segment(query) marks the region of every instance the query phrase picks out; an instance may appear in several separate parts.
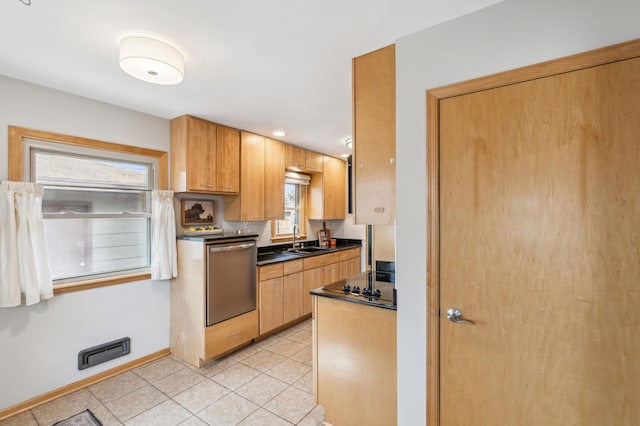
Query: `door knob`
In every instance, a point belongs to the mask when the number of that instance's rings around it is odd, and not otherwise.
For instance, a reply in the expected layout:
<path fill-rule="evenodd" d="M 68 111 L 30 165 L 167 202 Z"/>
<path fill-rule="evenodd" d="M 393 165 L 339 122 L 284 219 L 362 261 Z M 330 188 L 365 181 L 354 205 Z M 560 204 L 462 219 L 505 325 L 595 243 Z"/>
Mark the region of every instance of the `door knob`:
<path fill-rule="evenodd" d="M 462 317 L 462 312 L 455 308 L 449 308 L 446 313 L 447 317 L 451 322 L 458 323 L 469 323 L 475 325 L 475 324 L 472 320 L 464 319 Z"/>

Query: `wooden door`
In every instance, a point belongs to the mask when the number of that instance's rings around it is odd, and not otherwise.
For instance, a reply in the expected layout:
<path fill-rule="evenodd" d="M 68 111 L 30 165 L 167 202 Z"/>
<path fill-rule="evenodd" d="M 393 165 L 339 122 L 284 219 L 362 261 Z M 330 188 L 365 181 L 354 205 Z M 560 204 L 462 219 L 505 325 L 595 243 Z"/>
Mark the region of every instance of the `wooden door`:
<path fill-rule="evenodd" d="M 640 289 L 640 83 L 640 59 L 630 59 L 439 100 L 440 226 L 439 425 L 640 425 L 640 338 Z M 447 321 L 447 309 L 457 308 L 476 325 Z"/>
<path fill-rule="evenodd" d="M 303 288 L 304 276 L 303 272 L 296 272 L 296 273 L 285 275 L 283 277 L 283 322 L 286 323 L 296 320 L 302 316 L 303 302 Z"/>
<path fill-rule="evenodd" d="M 260 312 L 259 316 L 260 328 L 260 334 L 263 334 L 280 326 L 283 325 L 283 277 L 278 277 L 259 282 L 259 286 L 260 290 L 259 294 L 260 302 L 259 300 Z"/>

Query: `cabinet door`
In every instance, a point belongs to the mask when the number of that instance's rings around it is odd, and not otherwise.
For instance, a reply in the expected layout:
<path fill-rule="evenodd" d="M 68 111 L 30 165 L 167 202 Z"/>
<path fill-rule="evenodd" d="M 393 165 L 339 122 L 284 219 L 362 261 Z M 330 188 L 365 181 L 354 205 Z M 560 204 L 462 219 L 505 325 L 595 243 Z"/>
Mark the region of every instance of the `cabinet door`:
<path fill-rule="evenodd" d="M 323 267 L 322 286 L 327 285 L 336 282 L 340 280 L 340 263 L 336 262 Z"/>
<path fill-rule="evenodd" d="M 309 292 L 314 289 L 322 287 L 323 267 L 319 267 L 317 268 L 309 269 L 304 271 L 304 276 L 303 283 L 304 281 L 303 300 L 303 316 L 312 312 L 312 298 Z"/>
<path fill-rule="evenodd" d="M 340 279 L 345 279 L 356 275 L 361 272 L 361 261 L 360 256 L 356 258 L 349 259 L 340 262 Z"/>
<path fill-rule="evenodd" d="M 299 318 L 303 315 L 303 288 L 304 276 L 303 272 L 300 272 L 283 276 L 283 320 L 285 324 Z"/>
<path fill-rule="evenodd" d="M 187 172 L 188 180 L 188 188 L 192 191 L 214 191 L 217 189 L 216 174 L 215 175 L 216 165 L 215 161 L 216 155 L 216 125 L 202 120 L 188 118 L 188 168 Z"/>
<path fill-rule="evenodd" d="M 344 219 L 346 216 L 346 163 L 336 158 L 325 156 L 324 161 L 323 183 L 324 183 L 323 193 L 324 201 L 324 219 Z"/>
<path fill-rule="evenodd" d="M 264 169 L 265 151 L 264 147 L 265 143 L 264 137 L 246 132 L 241 132 L 241 189 L 240 193 L 241 201 L 241 220 L 253 221 L 254 220 L 264 220 L 264 208 L 265 204 L 264 189 Z"/>
<path fill-rule="evenodd" d="M 286 144 L 285 149 L 285 167 L 288 169 L 300 171 L 305 169 L 305 150 L 299 147 L 292 145 Z"/>
<path fill-rule="evenodd" d="M 228 192 L 235 193 L 239 192 L 240 170 L 239 171 L 240 161 L 240 133 L 238 130 L 218 125 L 216 136 L 216 168 L 217 190 L 221 192 Z"/>
<path fill-rule="evenodd" d="M 267 220 L 284 219 L 284 185 L 285 163 L 285 148 L 284 143 L 267 138 L 265 140 L 265 219 Z"/>
<path fill-rule="evenodd" d="M 323 167 L 324 163 L 324 155 L 311 151 L 305 151 L 305 168 L 310 171 L 318 172 L 319 173 L 323 173 L 324 169 Z"/>
<path fill-rule="evenodd" d="M 395 46 L 393 45 L 353 59 L 354 158 L 355 224 L 392 224 L 395 217 L 395 65 Z"/>
<path fill-rule="evenodd" d="M 279 277 L 260 282 L 259 285 L 260 294 L 259 299 L 260 334 L 263 334 L 282 325 L 283 325 L 283 277 Z"/>

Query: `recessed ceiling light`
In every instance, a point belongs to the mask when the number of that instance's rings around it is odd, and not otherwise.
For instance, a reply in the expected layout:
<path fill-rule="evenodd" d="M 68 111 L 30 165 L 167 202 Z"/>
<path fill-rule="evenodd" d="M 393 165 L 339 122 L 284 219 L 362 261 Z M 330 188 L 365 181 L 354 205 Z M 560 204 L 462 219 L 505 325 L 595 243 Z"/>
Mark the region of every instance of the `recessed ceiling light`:
<path fill-rule="evenodd" d="M 281 137 L 286 135 L 287 134 L 283 131 L 279 130 L 275 131 L 272 134 L 277 137 Z"/>
<path fill-rule="evenodd" d="M 347 158 L 351 155 L 349 154 L 341 154 L 340 156 L 343 158 Z"/>

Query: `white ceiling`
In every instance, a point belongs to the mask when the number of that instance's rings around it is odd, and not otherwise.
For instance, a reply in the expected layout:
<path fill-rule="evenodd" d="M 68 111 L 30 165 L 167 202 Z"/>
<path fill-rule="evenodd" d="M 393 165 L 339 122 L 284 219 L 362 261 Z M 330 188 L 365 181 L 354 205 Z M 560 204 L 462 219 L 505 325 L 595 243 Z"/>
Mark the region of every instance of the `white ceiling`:
<path fill-rule="evenodd" d="M 20 0 L 1 0 L 0 5 L 0 74 L 168 119 L 187 113 L 267 136 L 275 129 L 284 129 L 287 135 L 278 139 L 331 155 L 345 154 L 344 140 L 351 135 L 351 58 L 393 43 L 400 37 L 488 6 L 500 0 L 272 0 L 31 0 L 31 6 L 24 6 Z M 122 72 L 118 65 L 119 41 L 126 36 L 145 36 L 158 39 L 176 47 L 185 57 L 185 80 L 177 86 L 159 86 L 137 80 Z"/>

